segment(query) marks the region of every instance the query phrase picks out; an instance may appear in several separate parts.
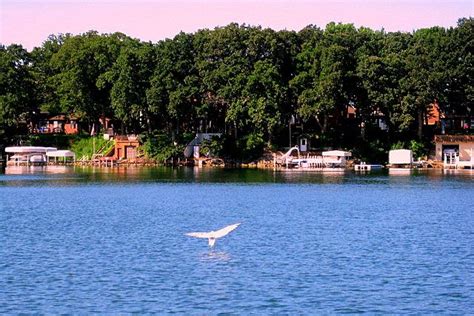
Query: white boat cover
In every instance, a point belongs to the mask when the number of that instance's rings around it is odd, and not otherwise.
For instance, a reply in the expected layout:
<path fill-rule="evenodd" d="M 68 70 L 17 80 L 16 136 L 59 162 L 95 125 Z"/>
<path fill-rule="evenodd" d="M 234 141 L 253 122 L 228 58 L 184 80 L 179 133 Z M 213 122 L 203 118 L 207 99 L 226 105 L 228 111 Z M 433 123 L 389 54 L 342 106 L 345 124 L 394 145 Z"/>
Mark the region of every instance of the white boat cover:
<path fill-rule="evenodd" d="M 29 159 L 30 162 L 39 162 L 41 163 L 46 161 L 44 156 L 42 155 L 32 155 Z"/>
<path fill-rule="evenodd" d="M 67 150 L 57 150 L 55 151 L 50 151 L 45 154 L 49 157 L 75 157 L 75 153 L 71 151 Z"/>
<path fill-rule="evenodd" d="M 10 153 L 44 153 L 52 151 L 56 151 L 57 149 L 53 147 L 46 147 L 28 146 L 15 146 L 11 147 L 7 147 L 5 148 L 5 152 Z"/>
<path fill-rule="evenodd" d="M 333 151 L 328 151 L 322 152 L 322 155 L 324 156 L 328 156 L 345 157 L 349 157 L 353 155 L 349 152 L 340 150 L 331 150 Z"/>

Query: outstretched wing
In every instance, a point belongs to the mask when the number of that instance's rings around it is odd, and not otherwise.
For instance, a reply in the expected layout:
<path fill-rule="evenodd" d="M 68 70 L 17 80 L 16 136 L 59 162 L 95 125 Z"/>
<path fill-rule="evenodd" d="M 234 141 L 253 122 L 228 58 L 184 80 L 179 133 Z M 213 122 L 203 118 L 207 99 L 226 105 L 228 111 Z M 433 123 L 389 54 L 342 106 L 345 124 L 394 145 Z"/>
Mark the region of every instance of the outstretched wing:
<path fill-rule="evenodd" d="M 187 236 L 199 238 L 209 238 L 211 237 L 209 232 L 193 232 L 189 233 L 184 234 Z"/>
<path fill-rule="evenodd" d="M 237 224 L 230 225 L 223 228 L 219 230 L 212 232 L 212 237 L 217 238 L 219 238 L 225 236 L 238 227 L 241 223 L 235 223 Z"/>

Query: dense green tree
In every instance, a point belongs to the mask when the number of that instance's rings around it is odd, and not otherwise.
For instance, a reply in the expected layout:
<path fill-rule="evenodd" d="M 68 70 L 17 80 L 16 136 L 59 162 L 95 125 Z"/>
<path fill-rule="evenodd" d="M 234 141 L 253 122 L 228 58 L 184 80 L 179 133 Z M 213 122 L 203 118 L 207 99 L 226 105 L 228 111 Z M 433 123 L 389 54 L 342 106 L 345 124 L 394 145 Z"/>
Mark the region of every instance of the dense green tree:
<path fill-rule="evenodd" d="M 30 55 L 22 46 L 13 44 L 7 47 L 0 45 L 0 138 L 12 136 L 20 122 L 27 123 L 36 106 L 35 101 L 35 95 L 34 91 L 35 87 L 31 71 L 32 64 Z"/>
<path fill-rule="evenodd" d="M 358 65 L 358 75 L 367 94 L 368 102 L 365 114 L 365 118 L 369 117 L 371 113 L 377 111 L 383 114 L 387 118 L 386 123 L 389 124 L 389 130 L 398 129 L 404 129 L 408 127 L 406 120 L 410 125 L 411 119 L 405 118 L 404 113 L 396 110 L 399 106 L 401 102 L 401 94 L 400 81 L 404 75 L 404 69 L 402 61 L 398 54 L 390 54 L 382 57 L 378 56 L 367 56 L 361 59 Z"/>
<path fill-rule="evenodd" d="M 313 36 L 308 36 L 309 41 L 305 43 L 298 59 L 300 71 L 290 84 L 297 90 L 299 107 L 298 112 L 304 119 L 314 118 L 318 125 L 322 135 L 327 132 L 330 116 L 344 109 L 346 105 L 350 103 L 355 96 L 355 66 L 353 53 L 356 49 L 354 36 L 356 29 L 351 25 L 338 24 L 330 23 L 322 34 L 316 29 Z M 308 29 L 304 31 L 308 35 Z"/>
<path fill-rule="evenodd" d="M 59 51 L 65 40 L 71 36 L 69 33 L 64 35 L 60 34 L 61 35 L 50 35 L 45 42 L 43 42 L 42 46 L 34 48 L 31 54 L 33 65 L 32 72 L 34 76 L 36 87 L 38 107 L 43 111 L 53 113 L 58 113 L 62 112 L 59 99 L 56 88 L 55 77 L 57 74 L 51 63 L 53 55 Z"/>
<path fill-rule="evenodd" d="M 134 41 L 123 47 L 116 61 L 111 69 L 106 76 L 111 83 L 111 104 L 116 118 L 122 122 L 123 127 L 127 127 L 127 131 L 138 132 L 143 129 L 151 130 L 151 112 L 148 106 L 146 92 L 150 85 L 150 80 L 153 70 L 155 54 L 155 50 L 151 44 L 145 44 L 141 45 L 138 41 Z"/>
<path fill-rule="evenodd" d="M 190 34 L 180 33 L 172 40 L 165 40 L 157 44 L 155 68 L 150 80 L 150 86 L 147 92 L 147 102 L 150 114 L 163 117 L 162 122 L 167 130 L 179 133 L 181 128 L 184 130 L 192 129 L 195 107 L 199 99 L 199 84 L 195 69 L 193 43 L 193 35 Z"/>
<path fill-rule="evenodd" d="M 195 37 L 196 65 L 202 85 L 201 90 L 203 105 L 200 113 L 207 126 L 212 124 L 226 130 L 230 128 L 234 130 L 234 135 L 238 135 L 239 130 L 245 128 L 246 118 L 245 101 L 242 97 L 242 92 L 245 88 L 247 78 L 251 71 L 250 55 L 259 54 L 247 48 L 250 34 L 250 28 L 246 26 L 241 27 L 235 23 L 222 28 L 217 28 L 213 31 L 205 30 L 198 32 Z"/>
<path fill-rule="evenodd" d="M 91 123 L 91 127 L 98 122 L 99 118 L 105 116 L 109 116 L 113 113 L 110 100 L 111 83 L 108 79 L 108 72 L 112 67 L 120 53 L 122 47 L 128 43 L 131 39 L 120 33 L 116 33 L 108 35 L 100 35 L 96 32 L 91 31 L 82 35 L 67 38 L 62 45 L 58 52 L 53 55 L 51 62 L 56 75 L 53 76 L 53 81 L 56 86 L 56 92 L 59 98 L 60 109 L 65 112 L 74 113 Z"/>
<path fill-rule="evenodd" d="M 345 147 L 361 146 L 381 152 L 380 147 L 389 148 L 391 143 L 406 144 L 415 139 L 425 141 L 433 136 L 424 124 L 429 104 L 436 100 L 445 114 L 468 118 L 472 114 L 474 91 L 473 76 L 474 26 L 472 18 L 464 18 L 454 27 L 447 29 L 439 27 L 421 29 L 411 33 L 375 31 L 362 27 L 357 29 L 351 24 L 329 23 L 324 30 L 311 25 L 298 32 L 279 31 L 246 25 L 231 24 L 211 30 L 204 29 L 192 34 L 181 33 L 174 37 L 151 44 L 130 38 L 120 33 L 102 34 L 92 31 L 74 36 L 69 34 L 50 37 L 30 54 L 17 45 L 0 48 L 0 125 L 2 129 L 14 129 L 40 109 L 55 113 L 75 113 L 92 128 L 103 115 L 114 119 L 123 132 L 147 133 L 151 144 L 158 134 L 164 147 L 176 151 L 175 142 L 184 142 L 194 131 L 225 133 L 223 152 L 232 147 L 232 155 L 243 158 L 257 155 L 265 147 L 286 145 L 288 125 L 296 116 L 299 130 L 319 138 L 320 146 Z M 388 126 L 388 132 L 380 133 L 376 119 L 381 116 Z M 347 114 L 349 106 L 356 109 L 357 118 L 349 120 Z"/>
<path fill-rule="evenodd" d="M 447 32 L 446 44 L 438 62 L 444 65 L 444 69 L 442 81 L 443 85 L 443 97 L 441 104 L 442 109 L 447 113 L 462 115 L 472 115 L 474 108 L 474 53 L 474 20 L 472 17 L 460 19 L 457 27 L 448 29 Z"/>

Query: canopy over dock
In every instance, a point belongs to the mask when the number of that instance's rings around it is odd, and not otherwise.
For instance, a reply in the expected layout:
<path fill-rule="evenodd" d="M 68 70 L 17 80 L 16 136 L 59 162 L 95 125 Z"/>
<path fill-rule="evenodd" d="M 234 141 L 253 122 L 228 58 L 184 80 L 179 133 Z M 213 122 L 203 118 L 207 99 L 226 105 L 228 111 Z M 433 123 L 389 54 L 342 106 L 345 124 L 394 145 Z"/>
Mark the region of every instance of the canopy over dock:
<path fill-rule="evenodd" d="M 45 153 L 52 151 L 57 151 L 57 148 L 51 147 L 47 147 L 27 146 L 14 146 L 12 147 L 6 147 L 5 150 L 6 153 L 23 154 L 29 154 L 34 153 L 38 154 Z"/>
<path fill-rule="evenodd" d="M 62 157 L 60 158 L 69 157 L 75 157 L 75 153 L 71 151 L 67 150 L 57 150 L 55 151 L 51 151 L 46 153 L 47 156 L 50 157 Z"/>
<path fill-rule="evenodd" d="M 63 162 L 65 162 L 69 159 L 75 161 L 75 153 L 69 150 L 58 150 L 54 151 L 51 151 L 46 153 L 46 154 L 48 161 L 52 158 L 57 162 L 59 157 Z"/>
<path fill-rule="evenodd" d="M 340 150 L 333 150 L 331 151 L 326 151 L 322 152 L 323 157 L 324 156 L 337 157 L 350 157 L 352 156 L 351 152 L 344 151 Z"/>
<path fill-rule="evenodd" d="M 27 146 L 15 146 L 11 147 L 6 147 L 5 151 L 7 155 L 7 165 L 25 165 L 29 166 L 30 164 L 37 165 L 42 165 L 46 163 L 47 159 L 46 154 L 49 152 L 57 151 L 57 148 L 51 147 Z"/>

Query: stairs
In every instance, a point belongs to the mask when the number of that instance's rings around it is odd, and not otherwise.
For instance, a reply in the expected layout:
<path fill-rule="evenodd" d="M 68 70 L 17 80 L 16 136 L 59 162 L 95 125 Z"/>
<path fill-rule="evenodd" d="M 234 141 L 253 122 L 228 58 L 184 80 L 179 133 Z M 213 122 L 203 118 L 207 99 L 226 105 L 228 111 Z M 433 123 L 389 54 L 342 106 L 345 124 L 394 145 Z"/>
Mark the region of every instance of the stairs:
<path fill-rule="evenodd" d="M 115 148 L 115 142 L 113 141 L 107 141 L 92 155 L 91 160 L 95 160 L 99 159 L 103 157 L 108 157 L 112 155 Z"/>

